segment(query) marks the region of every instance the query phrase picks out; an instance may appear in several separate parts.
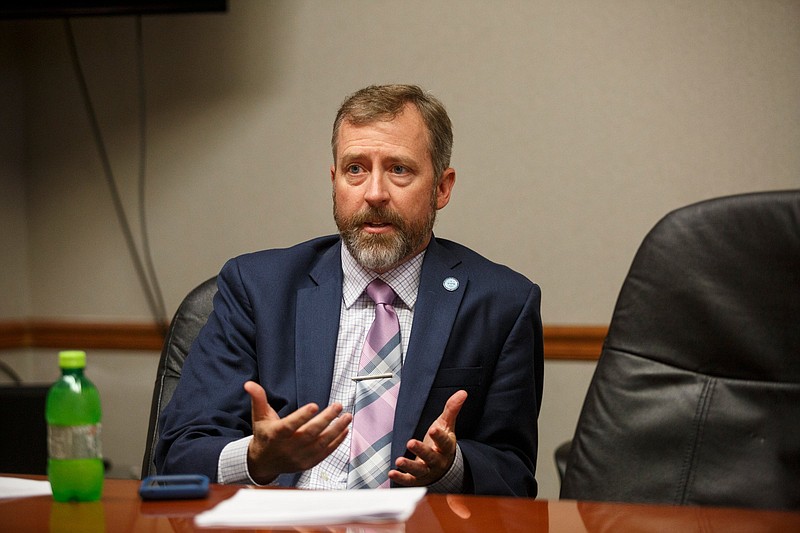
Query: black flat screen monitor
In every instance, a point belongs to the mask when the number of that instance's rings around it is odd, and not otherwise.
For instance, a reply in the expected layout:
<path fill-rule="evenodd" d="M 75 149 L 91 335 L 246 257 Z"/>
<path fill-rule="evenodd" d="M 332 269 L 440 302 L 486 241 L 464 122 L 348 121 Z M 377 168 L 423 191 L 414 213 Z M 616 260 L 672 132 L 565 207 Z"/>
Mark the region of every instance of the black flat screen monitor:
<path fill-rule="evenodd" d="M 149 15 L 182 13 L 223 12 L 227 11 L 227 0 L 4 0 L 0 6 L 0 18 L 44 18 L 94 16 Z"/>
<path fill-rule="evenodd" d="M 46 474 L 47 456 L 47 428 L 45 418 L 45 404 L 49 385 L 8 385 L 0 387 L 0 447 L 0 473 L 33 474 Z"/>

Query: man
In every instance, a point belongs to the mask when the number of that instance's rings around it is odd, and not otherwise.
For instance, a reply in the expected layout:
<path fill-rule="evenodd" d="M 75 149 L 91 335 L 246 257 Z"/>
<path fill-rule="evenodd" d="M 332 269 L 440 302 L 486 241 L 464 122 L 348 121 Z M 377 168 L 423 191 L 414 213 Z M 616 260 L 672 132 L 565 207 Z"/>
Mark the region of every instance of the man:
<path fill-rule="evenodd" d="M 537 419 L 542 395 L 543 359 L 539 288 L 524 277 L 457 244 L 432 237 L 436 211 L 448 205 L 456 174 L 449 165 L 452 143 L 451 123 L 441 103 L 414 85 L 370 86 L 346 98 L 333 125 L 332 145 L 334 162 L 331 168 L 334 216 L 341 235 L 319 238 L 287 249 L 256 252 L 230 260 L 220 271 L 213 312 L 187 357 L 180 383 L 160 422 L 162 433 L 155 460 L 159 473 L 200 472 L 222 483 L 251 483 L 331 489 L 389 486 L 427 486 L 431 491 L 536 496 Z M 385 351 L 395 362 L 371 372 L 364 368 L 366 358 Z M 390 329 L 385 350 L 369 339 L 380 318 Z M 388 433 L 370 441 L 380 424 L 388 425 Z M 373 295 L 376 286 L 389 291 L 383 301 Z M 377 399 L 371 408 L 361 405 Z"/>

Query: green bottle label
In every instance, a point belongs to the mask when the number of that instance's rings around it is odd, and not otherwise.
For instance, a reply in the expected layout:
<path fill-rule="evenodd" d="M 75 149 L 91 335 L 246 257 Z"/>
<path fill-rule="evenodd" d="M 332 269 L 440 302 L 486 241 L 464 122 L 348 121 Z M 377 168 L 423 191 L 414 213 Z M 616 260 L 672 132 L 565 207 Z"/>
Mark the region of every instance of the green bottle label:
<path fill-rule="evenodd" d="M 102 458 L 101 435 L 101 423 L 93 425 L 68 426 L 48 425 L 48 446 L 50 459 L 85 459 Z"/>

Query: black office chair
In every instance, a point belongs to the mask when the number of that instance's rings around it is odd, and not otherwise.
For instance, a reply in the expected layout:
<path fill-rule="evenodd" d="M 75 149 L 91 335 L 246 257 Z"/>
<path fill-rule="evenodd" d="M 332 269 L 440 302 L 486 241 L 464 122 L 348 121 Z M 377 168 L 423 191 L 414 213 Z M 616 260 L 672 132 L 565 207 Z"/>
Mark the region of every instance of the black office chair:
<path fill-rule="evenodd" d="M 142 478 L 156 473 L 153 457 L 159 437 L 158 417 L 171 398 L 180 378 L 182 367 L 192 343 L 207 320 L 212 308 L 212 300 L 217 291 L 216 276 L 199 285 L 188 294 L 178 308 L 171 322 L 161 354 L 154 387 L 148 431 L 142 468 Z"/>
<path fill-rule="evenodd" d="M 556 465 L 557 472 L 559 477 L 559 482 L 563 485 L 567 463 L 571 447 L 571 441 L 566 441 L 557 447 L 554 452 L 554 458 Z"/>
<path fill-rule="evenodd" d="M 580 416 L 570 451 L 560 497 L 568 499 L 793 509 L 800 509 L 800 190 L 738 195 L 701 202 L 670 213 L 655 226 L 639 249 L 618 298 L 607 337 Z"/>

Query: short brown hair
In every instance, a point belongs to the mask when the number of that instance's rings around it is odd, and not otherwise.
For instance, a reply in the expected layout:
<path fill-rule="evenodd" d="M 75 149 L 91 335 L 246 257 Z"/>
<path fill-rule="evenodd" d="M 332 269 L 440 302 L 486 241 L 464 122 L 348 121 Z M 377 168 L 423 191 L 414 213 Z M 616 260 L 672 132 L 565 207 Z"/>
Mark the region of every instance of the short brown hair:
<path fill-rule="evenodd" d="M 435 183 L 438 183 L 444 170 L 450 166 L 453 140 L 452 125 L 444 106 L 439 100 L 415 85 L 372 85 L 358 91 L 347 97 L 340 107 L 333 125 L 331 143 L 335 165 L 338 145 L 338 133 L 342 123 L 346 121 L 355 125 L 363 125 L 378 121 L 387 121 L 393 119 L 402 112 L 406 104 L 413 104 L 420 113 L 428 131 L 428 147 L 434 172 Z"/>

